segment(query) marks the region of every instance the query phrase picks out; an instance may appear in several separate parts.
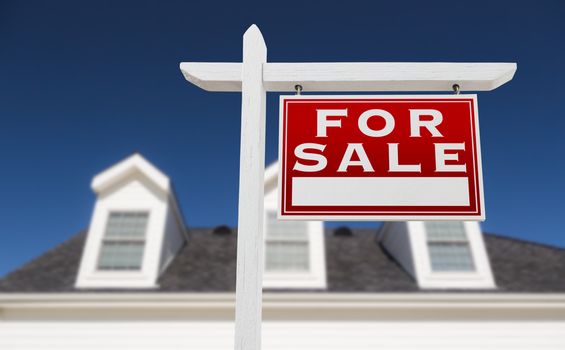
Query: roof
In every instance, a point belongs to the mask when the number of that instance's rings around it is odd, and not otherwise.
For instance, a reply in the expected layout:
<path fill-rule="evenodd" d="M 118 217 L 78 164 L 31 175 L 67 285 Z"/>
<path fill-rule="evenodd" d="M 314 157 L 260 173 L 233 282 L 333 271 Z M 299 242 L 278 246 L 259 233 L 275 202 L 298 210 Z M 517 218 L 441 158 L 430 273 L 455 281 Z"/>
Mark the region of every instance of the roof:
<path fill-rule="evenodd" d="M 347 234 L 335 234 L 335 229 L 326 229 L 327 289 L 322 292 L 356 292 L 369 293 L 402 292 L 431 292 L 419 290 L 416 282 L 386 251 L 377 241 L 377 231 L 370 229 L 354 229 Z M 154 292 L 229 292 L 235 290 L 236 230 L 189 229 L 189 240 L 159 279 L 159 288 Z M 565 292 L 565 249 L 485 233 L 485 242 L 498 288 L 495 292 L 529 292 L 560 293 Z M 82 232 L 9 274 L 0 281 L 0 293 L 23 292 L 35 293 L 78 292 L 95 290 L 78 290 L 74 287 L 87 232 Z M 466 292 L 481 292 L 473 289 Z M 116 292 L 132 290 L 111 290 Z"/>

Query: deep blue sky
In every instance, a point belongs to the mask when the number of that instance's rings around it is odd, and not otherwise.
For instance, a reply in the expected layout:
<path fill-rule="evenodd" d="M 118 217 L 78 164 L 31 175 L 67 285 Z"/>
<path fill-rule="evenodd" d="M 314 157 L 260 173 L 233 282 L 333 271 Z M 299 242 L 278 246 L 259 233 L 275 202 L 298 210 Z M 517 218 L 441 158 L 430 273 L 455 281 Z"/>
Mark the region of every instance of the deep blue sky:
<path fill-rule="evenodd" d="M 253 3 L 234 1 L 96 1 L 1 1 L 0 6 L 0 276 L 88 226 L 95 198 L 89 187 L 92 176 L 137 150 L 173 178 L 189 226 L 236 225 L 239 147 L 240 95 L 236 93 L 207 93 L 185 82 L 177 66 L 180 61 L 241 61 L 241 36 L 248 26 L 256 22 L 267 40 L 269 61 L 393 61 L 518 62 L 518 72 L 512 82 L 492 92 L 479 93 L 487 220 L 483 230 L 565 247 L 565 233 L 563 227 L 565 184 L 565 69 L 565 2 L 561 1 L 394 1 L 376 2 L 285 1 Z M 267 118 L 267 163 L 277 159 L 277 94 L 269 94 Z"/>

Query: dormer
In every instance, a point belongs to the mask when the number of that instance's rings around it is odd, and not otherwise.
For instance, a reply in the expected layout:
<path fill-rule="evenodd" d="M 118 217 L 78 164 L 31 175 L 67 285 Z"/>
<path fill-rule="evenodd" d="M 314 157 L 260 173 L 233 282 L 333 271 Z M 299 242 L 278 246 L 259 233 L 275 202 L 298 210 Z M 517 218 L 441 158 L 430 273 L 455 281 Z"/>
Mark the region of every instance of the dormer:
<path fill-rule="evenodd" d="M 94 177 L 91 186 L 96 195 L 96 201 L 89 228 L 76 283 L 76 288 L 100 288 L 104 289 L 121 288 L 158 288 L 157 281 L 160 274 L 168 265 L 186 241 L 185 225 L 168 177 L 139 154 L 134 154 Z"/>
<path fill-rule="evenodd" d="M 380 241 L 385 248 L 395 259 L 417 282 L 421 289 L 492 289 L 496 288 L 481 230 L 478 222 L 444 221 L 413 221 L 409 222 L 386 222 L 381 229 Z"/>
<path fill-rule="evenodd" d="M 265 181 L 264 220 L 265 262 L 263 278 L 263 287 L 269 289 L 326 289 L 326 268 L 324 238 L 324 226 L 322 221 L 298 221 L 278 220 L 277 215 L 278 189 L 278 163 L 274 163 L 265 170 Z"/>

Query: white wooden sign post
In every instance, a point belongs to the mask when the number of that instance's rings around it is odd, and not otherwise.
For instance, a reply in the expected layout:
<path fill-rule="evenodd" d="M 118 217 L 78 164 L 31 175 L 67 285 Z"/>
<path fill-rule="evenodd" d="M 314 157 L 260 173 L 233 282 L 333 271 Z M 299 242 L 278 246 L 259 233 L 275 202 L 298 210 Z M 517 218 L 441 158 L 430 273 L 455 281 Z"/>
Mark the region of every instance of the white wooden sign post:
<path fill-rule="evenodd" d="M 451 91 L 455 83 L 465 91 L 490 91 L 511 80 L 517 68 L 516 63 L 267 63 L 266 57 L 267 51 L 261 32 L 257 26 L 253 25 L 243 35 L 243 63 L 208 63 L 184 62 L 180 64 L 180 69 L 188 81 L 208 91 L 241 91 L 242 95 L 239 204 L 238 225 L 235 338 L 235 350 L 259 350 L 261 346 L 261 305 L 263 261 L 263 216 L 266 91 L 292 92 L 298 84 L 306 91 Z"/>

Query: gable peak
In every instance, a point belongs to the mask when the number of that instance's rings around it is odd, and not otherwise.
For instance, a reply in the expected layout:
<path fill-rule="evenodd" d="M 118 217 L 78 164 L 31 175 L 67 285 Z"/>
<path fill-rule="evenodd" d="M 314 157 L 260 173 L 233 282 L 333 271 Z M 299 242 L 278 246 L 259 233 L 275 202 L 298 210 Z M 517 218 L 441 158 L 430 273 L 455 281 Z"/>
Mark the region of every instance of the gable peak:
<path fill-rule="evenodd" d="M 99 194 L 110 188 L 116 183 L 134 175 L 141 175 L 165 193 L 169 194 L 171 190 L 170 180 L 166 175 L 140 154 L 136 152 L 130 156 L 103 171 L 95 176 L 92 181 L 91 187 L 96 194 Z"/>

